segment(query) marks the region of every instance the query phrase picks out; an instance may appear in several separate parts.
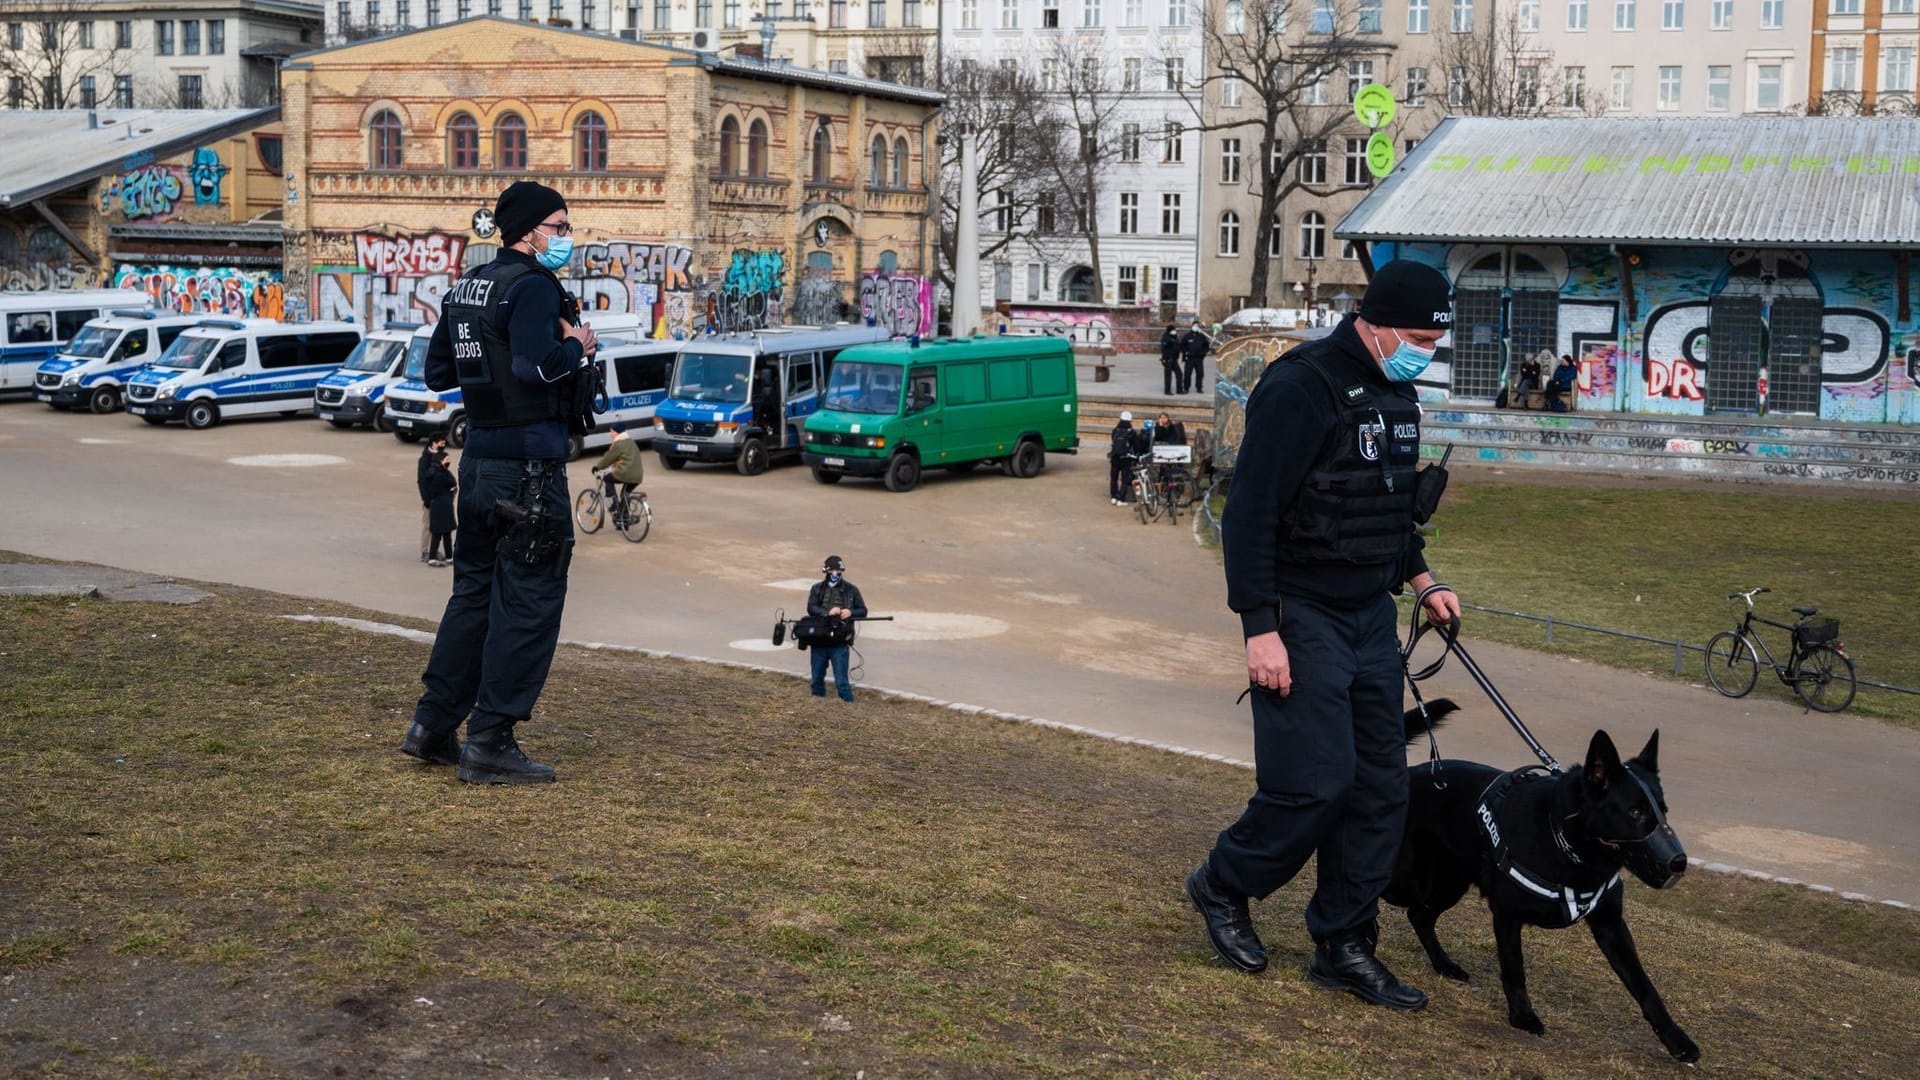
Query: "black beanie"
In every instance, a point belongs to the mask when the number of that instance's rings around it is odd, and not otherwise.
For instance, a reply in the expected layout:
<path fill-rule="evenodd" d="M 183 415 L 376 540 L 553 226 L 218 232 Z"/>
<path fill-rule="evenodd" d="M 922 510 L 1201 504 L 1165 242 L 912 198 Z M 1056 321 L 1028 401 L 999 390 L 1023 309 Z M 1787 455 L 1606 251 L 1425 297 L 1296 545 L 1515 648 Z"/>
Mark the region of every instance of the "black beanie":
<path fill-rule="evenodd" d="M 1398 329 L 1447 330 L 1452 329 L 1451 288 L 1443 272 L 1424 264 L 1408 260 L 1393 260 L 1376 270 L 1365 291 L 1358 312 L 1360 318 L 1375 326 Z"/>
<path fill-rule="evenodd" d="M 500 196 L 495 209 L 494 218 L 503 245 L 512 245 L 529 233 L 555 211 L 566 209 L 566 202 L 558 191 L 532 181 L 518 181 L 509 186 Z"/>

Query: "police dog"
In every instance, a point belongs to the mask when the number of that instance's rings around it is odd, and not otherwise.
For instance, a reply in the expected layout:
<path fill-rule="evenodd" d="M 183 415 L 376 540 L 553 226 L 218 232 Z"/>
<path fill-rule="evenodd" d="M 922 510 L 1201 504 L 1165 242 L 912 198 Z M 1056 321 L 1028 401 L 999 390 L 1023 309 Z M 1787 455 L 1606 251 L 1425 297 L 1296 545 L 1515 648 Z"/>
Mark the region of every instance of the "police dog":
<path fill-rule="evenodd" d="M 1437 773 L 1428 763 L 1410 768 L 1408 823 L 1392 879 L 1383 899 L 1405 909 L 1436 973 L 1465 983 L 1470 976 L 1448 956 L 1435 934 L 1435 921 L 1477 885 L 1491 912 L 1510 1025 L 1537 1035 L 1545 1032 L 1527 994 L 1521 927 L 1566 928 L 1584 919 L 1597 944 L 1671 1056 L 1682 1062 L 1697 1062 L 1701 1051 L 1672 1018 L 1643 968 L 1623 915 L 1623 867 L 1654 889 L 1670 886 L 1685 872 L 1688 858 L 1667 820 L 1657 763 L 1658 731 L 1637 755 L 1623 762 L 1605 730 L 1594 734 L 1582 768 L 1556 777 L 1538 769 L 1509 773 L 1475 762 L 1444 760 Z M 1410 711 L 1408 739 L 1425 734 L 1428 724 Z"/>

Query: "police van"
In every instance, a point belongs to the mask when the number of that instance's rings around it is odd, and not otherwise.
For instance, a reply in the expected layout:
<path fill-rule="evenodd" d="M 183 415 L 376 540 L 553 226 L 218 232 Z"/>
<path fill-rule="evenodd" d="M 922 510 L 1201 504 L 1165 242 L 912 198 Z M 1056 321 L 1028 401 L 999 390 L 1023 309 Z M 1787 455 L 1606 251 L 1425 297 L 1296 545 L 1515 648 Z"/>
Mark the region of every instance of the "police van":
<path fill-rule="evenodd" d="M 205 314 L 171 314 L 150 308 L 118 309 L 106 316 L 89 321 L 53 358 L 40 364 L 35 375 L 34 398 L 60 410 L 85 406 L 95 413 L 119 411 L 125 384 L 132 374 L 161 355 L 183 331 L 206 318 Z"/>
<path fill-rule="evenodd" d="M 639 342 L 602 346 L 597 355 L 606 370 L 607 409 L 594 411 L 594 428 L 580 441 L 581 449 L 603 447 L 611 441 L 610 426 L 615 423 L 626 424 L 628 436 L 640 442 L 655 439 L 657 408 L 666 397 L 673 367 L 683 343 L 676 341 L 643 340 Z"/>
<path fill-rule="evenodd" d="M 265 318 L 207 318 L 183 332 L 157 360 L 128 379 L 125 411 L 155 425 L 177 420 L 194 429 L 206 429 L 228 418 L 276 413 L 289 417 L 313 409 L 315 387 L 329 372 L 337 370 L 362 339 L 361 327 L 348 322 L 283 323 Z"/>
<path fill-rule="evenodd" d="M 390 430 L 384 418 L 384 401 L 387 390 L 402 380 L 409 346 L 422 327 L 421 323 L 389 321 L 383 329 L 368 334 L 354 349 L 341 368 L 322 379 L 314 391 L 315 416 L 339 429 L 364 424 L 378 431 Z"/>
<path fill-rule="evenodd" d="M 889 340 L 890 332 L 881 326 L 842 326 L 831 328 L 798 326 L 695 339 L 683 344 L 666 401 L 657 408 L 654 447 L 665 468 L 680 469 L 689 461 L 732 462 L 742 475 L 762 473 L 775 457 L 800 454 L 803 423 L 815 410 L 833 360 L 845 348 Z"/>
<path fill-rule="evenodd" d="M 464 447 L 468 430 L 463 391 L 457 386 L 445 391 L 434 391 L 425 384 L 425 360 L 433 328 L 430 324 L 419 329 L 409 350 L 403 378 L 386 393 L 385 420 L 399 441 L 413 443 L 435 432 L 444 431 L 450 446 Z M 582 320 L 595 330 L 602 350 L 643 339 L 647 331 L 640 316 L 605 312 L 585 312 Z M 577 454 L 581 446 L 577 439 L 572 451 Z"/>
<path fill-rule="evenodd" d="M 0 293 L 0 393 L 32 393 L 39 365 L 52 358 L 90 322 L 117 308 L 144 308 L 151 305 L 147 294 L 131 290 L 86 290 Z"/>

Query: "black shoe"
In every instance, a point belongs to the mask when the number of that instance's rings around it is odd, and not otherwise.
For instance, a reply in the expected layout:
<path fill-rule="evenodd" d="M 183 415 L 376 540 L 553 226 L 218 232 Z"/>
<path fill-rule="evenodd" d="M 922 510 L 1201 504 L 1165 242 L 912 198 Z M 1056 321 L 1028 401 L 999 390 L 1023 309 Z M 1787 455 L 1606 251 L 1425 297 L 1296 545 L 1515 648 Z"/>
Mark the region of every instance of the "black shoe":
<path fill-rule="evenodd" d="M 446 765 L 457 765 L 461 757 L 461 749 L 457 731 L 433 733 L 416 721 L 411 727 L 400 747 L 401 752 L 429 764 Z"/>
<path fill-rule="evenodd" d="M 1203 864 L 1190 875 L 1185 885 L 1187 896 L 1206 921 L 1209 940 L 1215 952 L 1231 966 L 1249 973 L 1259 973 L 1267 967 L 1267 956 L 1251 923 L 1247 899 L 1227 892 L 1213 882 L 1207 866 Z"/>
<path fill-rule="evenodd" d="M 467 783 L 522 784 L 553 782 L 557 776 L 553 767 L 531 761 L 519 747 L 512 733 L 512 724 L 502 724 L 471 735 L 460 753 L 458 779 Z"/>
<path fill-rule="evenodd" d="M 1420 990 L 1404 984 L 1373 955 L 1372 943 L 1364 933 L 1350 933 L 1318 945 L 1307 969 L 1308 977 L 1319 986 L 1348 991 L 1371 1003 L 1402 1011 L 1417 1011 L 1427 1004 L 1427 995 Z"/>

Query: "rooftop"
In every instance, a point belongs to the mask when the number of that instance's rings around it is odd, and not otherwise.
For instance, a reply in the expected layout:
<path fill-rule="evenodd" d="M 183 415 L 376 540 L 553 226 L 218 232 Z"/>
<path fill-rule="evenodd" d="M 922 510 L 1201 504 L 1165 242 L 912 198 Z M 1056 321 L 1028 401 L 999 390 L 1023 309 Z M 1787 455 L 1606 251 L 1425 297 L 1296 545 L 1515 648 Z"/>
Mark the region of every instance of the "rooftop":
<path fill-rule="evenodd" d="M 0 110 L 0 144 L 17 150 L 0 155 L 0 207 L 17 207 L 89 182 L 101 176 L 172 157 L 205 144 L 275 122 L 280 118 L 280 106 L 252 109 L 202 110 Z"/>

